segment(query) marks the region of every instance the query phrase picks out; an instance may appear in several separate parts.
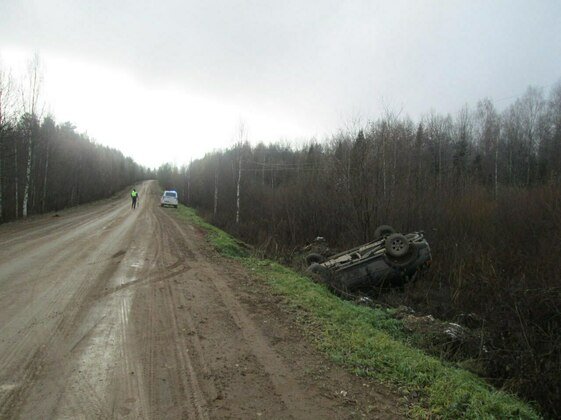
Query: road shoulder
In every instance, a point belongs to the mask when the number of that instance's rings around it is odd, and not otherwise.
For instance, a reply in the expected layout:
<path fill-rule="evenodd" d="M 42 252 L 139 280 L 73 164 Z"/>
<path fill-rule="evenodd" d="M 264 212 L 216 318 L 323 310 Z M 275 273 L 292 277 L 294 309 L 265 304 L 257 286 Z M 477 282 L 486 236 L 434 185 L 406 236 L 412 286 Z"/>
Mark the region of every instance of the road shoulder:
<path fill-rule="evenodd" d="M 237 260 L 220 255 L 211 244 L 202 240 L 207 236 L 205 231 L 181 217 L 176 217 L 178 221 L 200 239 L 203 244 L 200 249 L 212 263 L 222 280 L 226 281 L 227 285 L 259 331 L 260 336 L 265 337 L 267 344 L 283 361 L 285 366 L 289 366 L 301 389 L 305 390 L 307 396 L 316 395 L 322 399 L 328 399 L 338 418 L 403 418 L 407 402 L 392 389 L 370 378 L 360 377 L 351 373 L 331 360 L 318 349 L 320 332 L 314 325 L 304 308 L 293 305 L 290 300 L 284 297 L 254 271 L 244 266 Z"/>
<path fill-rule="evenodd" d="M 224 256 L 230 257 L 216 265 L 234 268 L 242 266 L 248 274 L 249 291 L 257 294 L 251 301 L 252 306 L 269 296 L 282 297 L 277 306 L 292 309 L 301 332 L 302 340 L 312 344 L 314 349 L 326 357 L 325 365 L 339 365 L 356 380 L 372 387 L 385 396 L 385 401 L 393 400 L 394 412 L 416 417 L 428 417 L 435 415 L 452 418 L 464 417 L 539 418 L 534 408 L 506 392 L 493 388 L 481 378 L 465 370 L 430 355 L 412 346 L 401 322 L 393 317 L 390 310 L 356 305 L 331 294 L 325 287 L 313 283 L 305 277 L 277 263 L 252 257 L 237 240 L 201 219 L 192 209 L 181 206 L 177 214 L 189 223 L 202 228 L 201 235 L 206 235 L 209 243 Z M 371 408 L 371 412 L 378 412 L 385 407 Z M 242 281 L 238 279 L 236 287 L 242 293 L 239 285 Z M 312 358 L 319 360 L 321 356 L 314 354 Z M 281 323 L 286 314 L 280 314 Z M 239 274 L 238 278 L 243 279 L 245 274 Z M 264 286 L 263 293 L 257 292 Z"/>

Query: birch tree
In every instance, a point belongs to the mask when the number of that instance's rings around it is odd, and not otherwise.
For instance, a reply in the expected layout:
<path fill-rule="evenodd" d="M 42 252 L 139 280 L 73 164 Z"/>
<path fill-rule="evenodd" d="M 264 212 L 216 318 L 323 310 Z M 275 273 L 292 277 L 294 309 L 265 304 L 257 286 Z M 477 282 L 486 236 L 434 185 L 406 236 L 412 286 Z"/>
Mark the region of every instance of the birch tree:
<path fill-rule="evenodd" d="M 238 165 L 238 172 L 236 194 L 236 224 L 239 224 L 240 216 L 240 189 L 242 170 L 242 159 L 243 145 L 247 140 L 247 129 L 245 123 L 242 121 L 239 122 L 237 137 L 238 143 L 239 156 Z"/>
<path fill-rule="evenodd" d="M 31 182 L 31 176 L 33 160 L 33 155 L 35 143 L 34 138 L 34 126 L 37 119 L 37 109 L 41 83 L 40 62 L 39 55 L 36 53 L 30 62 L 28 68 L 28 81 L 29 85 L 26 91 L 22 92 L 22 96 L 24 107 L 24 112 L 30 116 L 30 123 L 27 129 L 26 135 L 27 149 L 27 155 L 26 170 L 22 211 L 22 216 L 27 218 L 28 212 L 29 197 Z"/>

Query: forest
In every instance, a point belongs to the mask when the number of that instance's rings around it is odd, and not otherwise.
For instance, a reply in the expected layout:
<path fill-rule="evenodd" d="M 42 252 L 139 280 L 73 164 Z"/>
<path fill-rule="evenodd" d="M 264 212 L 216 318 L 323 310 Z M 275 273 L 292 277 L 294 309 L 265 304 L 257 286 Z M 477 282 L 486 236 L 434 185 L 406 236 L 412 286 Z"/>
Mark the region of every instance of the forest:
<path fill-rule="evenodd" d="M 57 123 L 52 115 L 42 116 L 42 104 L 40 100 L 41 82 L 41 70 L 37 55 L 30 63 L 26 79 L 18 82 L 0 66 L 0 223 L 27 217 L 36 214 L 53 211 L 107 197 L 139 180 L 144 179 L 150 174 L 147 170 L 117 150 L 97 144 L 85 134 L 79 133 L 70 122 Z"/>
<path fill-rule="evenodd" d="M 164 164 L 157 173 L 163 187 L 177 189 L 183 202 L 197 209 L 207 219 L 254 246 L 264 254 L 289 263 L 300 248 L 318 236 L 325 237 L 333 250 L 342 250 L 371 240 L 377 225 L 389 224 L 401 231 L 424 231 L 432 247 L 433 261 L 430 270 L 416 282 L 384 299 L 451 321 L 458 321 L 464 314 L 474 314 L 481 323 L 482 339 L 476 363 L 480 374 L 495 385 L 538 403 L 544 412 L 553 417 L 561 417 L 561 278 L 559 271 L 561 232 L 561 82 L 547 90 L 532 87 L 501 110 L 488 98 L 472 106 L 464 106 L 455 116 L 431 112 L 416 120 L 389 111 L 367 123 L 340 131 L 324 141 L 311 140 L 304 145 L 249 143 L 242 124 L 231 149 L 212 152 L 182 168 Z"/>

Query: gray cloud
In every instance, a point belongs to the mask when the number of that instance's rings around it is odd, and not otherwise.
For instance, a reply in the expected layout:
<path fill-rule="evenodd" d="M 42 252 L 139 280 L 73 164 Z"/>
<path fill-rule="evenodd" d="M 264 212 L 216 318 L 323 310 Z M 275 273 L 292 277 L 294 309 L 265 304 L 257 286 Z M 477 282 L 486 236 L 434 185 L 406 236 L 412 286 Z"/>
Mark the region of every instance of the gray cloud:
<path fill-rule="evenodd" d="M 182 86 L 196 93 L 252 105 L 273 113 L 280 112 L 301 123 L 335 129 L 344 117 L 360 114 L 366 118 L 375 117 L 386 104 L 416 116 L 433 108 L 442 112 L 454 112 L 465 102 L 472 103 L 486 95 L 496 99 L 521 93 L 528 84 L 543 85 L 555 82 L 561 75 L 561 3 L 556 1 L 207 1 L 170 1 L 138 0 L 134 1 L 4 0 L 0 6 L 0 37 L 2 44 L 63 53 L 126 68 L 152 86 Z"/>

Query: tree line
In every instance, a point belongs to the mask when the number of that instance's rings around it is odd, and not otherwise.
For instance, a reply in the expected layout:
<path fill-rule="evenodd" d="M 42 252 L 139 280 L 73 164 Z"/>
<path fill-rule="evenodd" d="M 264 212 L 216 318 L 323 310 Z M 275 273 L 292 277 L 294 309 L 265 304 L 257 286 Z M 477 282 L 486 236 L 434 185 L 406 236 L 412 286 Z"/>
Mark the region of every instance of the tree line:
<path fill-rule="evenodd" d="M 39 58 L 35 56 L 30 62 L 26 78 L 18 84 L 5 69 L 0 66 L 0 223 L 80 204 L 109 196 L 140 179 L 144 179 L 149 175 L 148 171 L 117 150 L 97 144 L 85 134 L 79 133 L 71 123 L 57 123 L 52 115 L 41 117 L 42 112 L 40 104 L 41 74 Z"/>
<path fill-rule="evenodd" d="M 343 130 L 322 142 L 312 140 L 299 148 L 284 144 L 259 144 L 252 146 L 240 135 L 235 145 L 228 149 L 211 153 L 181 168 L 165 165 L 158 170 L 161 186 L 177 189 L 183 201 L 196 208 L 209 220 L 254 245 L 267 254 L 288 260 L 303 245 L 319 236 L 325 237 L 334 249 L 341 250 L 371 240 L 377 225 L 389 224 L 402 231 L 424 230 L 433 250 L 434 259 L 430 272 L 400 295 L 400 302 L 454 321 L 463 313 L 476 313 L 483 321 L 484 339 L 479 360 L 491 381 L 540 404 L 551 415 L 560 416 L 561 358 L 561 281 L 559 270 L 561 231 L 561 82 L 547 92 L 533 87 L 500 112 L 491 100 L 483 99 L 473 107 L 464 106 L 455 116 L 431 112 L 416 120 L 390 112 L 353 130 Z"/>

